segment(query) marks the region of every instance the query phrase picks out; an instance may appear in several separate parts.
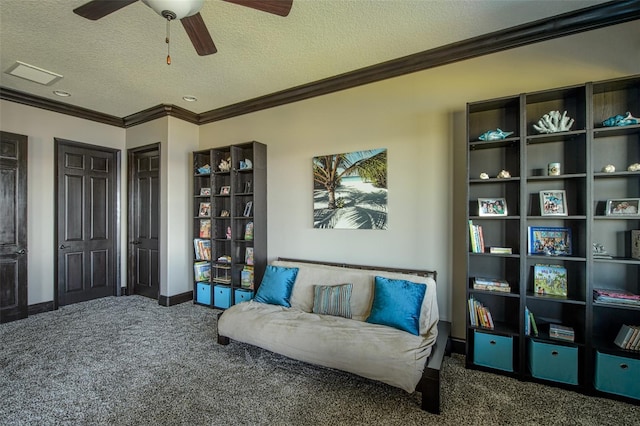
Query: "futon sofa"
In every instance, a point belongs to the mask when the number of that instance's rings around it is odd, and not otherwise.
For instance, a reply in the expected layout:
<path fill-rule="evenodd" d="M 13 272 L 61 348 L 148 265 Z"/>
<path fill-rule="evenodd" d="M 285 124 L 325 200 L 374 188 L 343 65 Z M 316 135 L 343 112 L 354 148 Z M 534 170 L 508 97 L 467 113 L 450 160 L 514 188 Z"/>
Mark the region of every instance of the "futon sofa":
<path fill-rule="evenodd" d="M 436 294 L 435 271 L 409 271 L 390 268 L 376 268 L 353 265 L 344 265 L 286 259 L 279 259 L 268 266 L 254 300 L 234 305 L 220 315 L 217 323 L 218 343 L 225 345 L 234 340 L 254 345 L 304 362 L 341 370 L 386 383 L 409 392 L 418 391 L 422 392 L 422 409 L 439 414 L 440 401 L 439 390 L 440 367 L 444 354 L 448 349 L 449 323 L 439 322 Z"/>

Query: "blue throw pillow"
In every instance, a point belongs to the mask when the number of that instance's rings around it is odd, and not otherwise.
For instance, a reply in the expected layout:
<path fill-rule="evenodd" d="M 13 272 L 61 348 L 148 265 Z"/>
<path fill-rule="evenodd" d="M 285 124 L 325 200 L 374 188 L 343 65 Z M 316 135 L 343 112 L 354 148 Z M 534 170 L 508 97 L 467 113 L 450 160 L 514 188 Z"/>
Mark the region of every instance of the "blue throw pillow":
<path fill-rule="evenodd" d="M 256 295 L 254 299 L 257 302 L 290 307 L 290 298 L 295 280 L 298 272 L 298 268 L 290 268 L 268 265 Z"/>
<path fill-rule="evenodd" d="M 415 335 L 419 335 L 419 323 L 421 307 L 426 290 L 426 285 L 403 280 L 397 280 L 376 276 L 374 298 L 370 315 L 365 322 L 389 326 L 408 332 Z"/>

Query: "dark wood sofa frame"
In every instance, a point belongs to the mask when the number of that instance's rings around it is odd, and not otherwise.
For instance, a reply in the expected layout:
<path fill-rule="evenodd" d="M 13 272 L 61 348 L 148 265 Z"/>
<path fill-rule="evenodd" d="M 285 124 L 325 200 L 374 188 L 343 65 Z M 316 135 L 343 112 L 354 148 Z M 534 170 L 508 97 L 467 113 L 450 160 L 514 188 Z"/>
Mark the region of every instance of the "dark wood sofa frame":
<path fill-rule="evenodd" d="M 450 322 L 438 321 L 438 336 L 436 342 L 432 348 L 432 352 L 426 362 L 422 377 L 415 390 L 422 393 L 422 397 L 421 408 L 431 413 L 436 414 L 440 414 L 440 373 L 443 361 L 445 355 L 449 356 L 451 352 L 449 339 L 451 326 Z M 437 283 L 437 271 L 403 269 L 338 263 L 292 259 L 290 258 L 277 258 L 281 261 L 297 262 L 348 268 L 353 269 L 363 269 L 384 271 L 418 275 L 420 276 L 433 278 Z M 217 342 L 222 345 L 227 345 L 231 342 L 228 337 L 222 336 L 218 333 Z"/>

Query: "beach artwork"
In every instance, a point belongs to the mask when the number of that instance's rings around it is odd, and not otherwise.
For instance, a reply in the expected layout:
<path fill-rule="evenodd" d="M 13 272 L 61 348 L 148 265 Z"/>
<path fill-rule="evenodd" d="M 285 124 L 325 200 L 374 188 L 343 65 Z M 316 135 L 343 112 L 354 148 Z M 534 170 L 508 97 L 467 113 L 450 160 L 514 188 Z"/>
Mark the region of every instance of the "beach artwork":
<path fill-rule="evenodd" d="M 375 149 L 348 153 L 313 157 L 314 191 L 314 228 L 333 229 L 370 229 L 383 230 L 387 228 L 387 149 Z"/>

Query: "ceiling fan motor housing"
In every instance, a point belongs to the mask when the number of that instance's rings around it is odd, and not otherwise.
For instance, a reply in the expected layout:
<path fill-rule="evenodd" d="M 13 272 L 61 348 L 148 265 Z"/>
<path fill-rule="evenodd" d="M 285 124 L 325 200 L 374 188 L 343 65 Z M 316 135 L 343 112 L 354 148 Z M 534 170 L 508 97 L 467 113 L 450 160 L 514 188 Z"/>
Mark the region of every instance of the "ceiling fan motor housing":
<path fill-rule="evenodd" d="M 143 3 L 152 9 L 158 14 L 166 19 L 174 20 L 175 19 L 180 19 L 194 15 L 200 11 L 205 0 L 142 0 Z"/>

